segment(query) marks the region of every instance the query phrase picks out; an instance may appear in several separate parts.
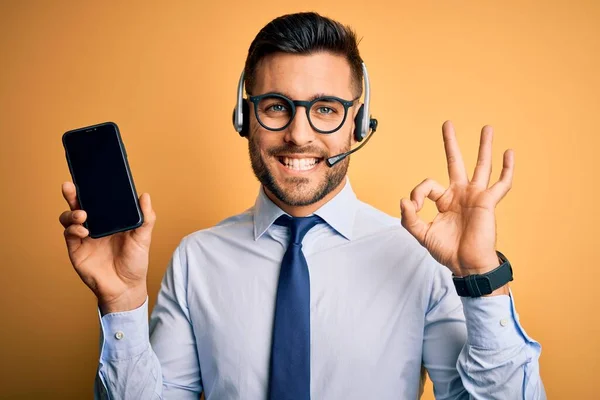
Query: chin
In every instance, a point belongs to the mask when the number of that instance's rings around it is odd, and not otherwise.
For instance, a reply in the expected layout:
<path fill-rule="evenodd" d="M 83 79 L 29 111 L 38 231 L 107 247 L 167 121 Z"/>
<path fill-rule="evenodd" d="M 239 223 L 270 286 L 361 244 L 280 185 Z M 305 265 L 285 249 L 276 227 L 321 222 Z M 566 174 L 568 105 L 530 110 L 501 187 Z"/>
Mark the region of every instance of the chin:
<path fill-rule="evenodd" d="M 285 183 L 281 184 L 276 184 L 274 188 L 269 188 L 270 191 L 282 202 L 290 206 L 305 206 L 313 204 L 319 201 L 326 195 L 321 188 L 326 185 L 322 184 L 320 185 L 305 178 L 298 182 L 298 179 L 291 179 L 287 178 Z"/>

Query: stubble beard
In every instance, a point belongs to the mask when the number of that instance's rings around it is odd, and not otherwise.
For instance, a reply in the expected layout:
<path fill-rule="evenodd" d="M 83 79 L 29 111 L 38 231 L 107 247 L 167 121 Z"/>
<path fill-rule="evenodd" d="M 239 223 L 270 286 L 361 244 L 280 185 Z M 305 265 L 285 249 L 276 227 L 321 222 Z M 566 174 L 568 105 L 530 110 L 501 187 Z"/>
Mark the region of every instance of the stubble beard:
<path fill-rule="evenodd" d="M 249 153 L 253 171 L 259 182 L 279 200 L 283 203 L 290 206 L 307 206 L 315 203 L 321 200 L 341 184 L 345 177 L 349 166 L 350 158 L 346 158 L 327 170 L 315 188 L 311 188 L 311 179 L 300 177 L 289 177 L 285 179 L 286 186 L 294 188 L 291 190 L 286 190 L 278 183 L 262 158 L 259 145 L 256 139 L 257 135 L 252 135 L 249 139 Z M 273 156 L 280 153 L 289 154 L 319 154 L 323 159 L 319 162 L 323 164 L 329 155 L 314 147 L 300 150 L 296 147 L 287 145 L 267 150 L 268 156 Z M 350 142 L 348 142 L 344 149 L 340 152 L 347 152 L 350 148 Z"/>

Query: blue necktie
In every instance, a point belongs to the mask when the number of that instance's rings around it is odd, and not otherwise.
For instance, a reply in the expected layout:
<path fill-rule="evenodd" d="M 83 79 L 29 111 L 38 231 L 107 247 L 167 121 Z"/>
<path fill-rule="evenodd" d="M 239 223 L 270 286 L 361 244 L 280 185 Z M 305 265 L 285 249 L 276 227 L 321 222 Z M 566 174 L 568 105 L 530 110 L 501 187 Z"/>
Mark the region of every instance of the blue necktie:
<path fill-rule="evenodd" d="M 291 235 L 289 244 L 282 261 L 279 278 L 274 319 L 269 382 L 269 400 L 310 400 L 310 286 L 308 266 L 302 251 L 302 241 L 307 232 L 321 220 L 318 216 L 295 218 L 284 215 L 275 220 L 275 224 L 289 227 Z"/>

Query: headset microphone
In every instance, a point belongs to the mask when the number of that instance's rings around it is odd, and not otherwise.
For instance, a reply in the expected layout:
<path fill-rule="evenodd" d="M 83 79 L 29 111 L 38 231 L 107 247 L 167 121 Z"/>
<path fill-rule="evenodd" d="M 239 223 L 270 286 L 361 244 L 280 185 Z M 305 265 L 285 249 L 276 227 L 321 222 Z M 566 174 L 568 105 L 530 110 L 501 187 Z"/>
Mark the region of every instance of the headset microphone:
<path fill-rule="evenodd" d="M 376 131 L 378 122 L 377 119 L 371 118 L 370 123 L 370 127 L 372 130 L 371 134 L 368 136 L 364 142 L 354 149 L 328 158 L 326 159 L 326 163 L 328 167 L 333 167 L 337 163 L 341 161 L 351 154 L 357 151 L 365 145 L 370 139 Z"/>

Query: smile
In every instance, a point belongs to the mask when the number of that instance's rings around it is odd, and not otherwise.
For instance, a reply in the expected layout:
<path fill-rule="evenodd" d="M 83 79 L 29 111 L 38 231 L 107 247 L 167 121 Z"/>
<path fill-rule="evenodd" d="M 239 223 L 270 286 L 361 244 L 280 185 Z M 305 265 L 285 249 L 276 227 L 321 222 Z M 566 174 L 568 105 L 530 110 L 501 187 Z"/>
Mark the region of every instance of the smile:
<path fill-rule="evenodd" d="M 280 163 L 288 169 L 298 171 L 305 171 L 313 169 L 322 159 L 320 158 L 309 157 L 305 158 L 295 158 L 280 156 L 282 157 L 277 157 Z"/>

